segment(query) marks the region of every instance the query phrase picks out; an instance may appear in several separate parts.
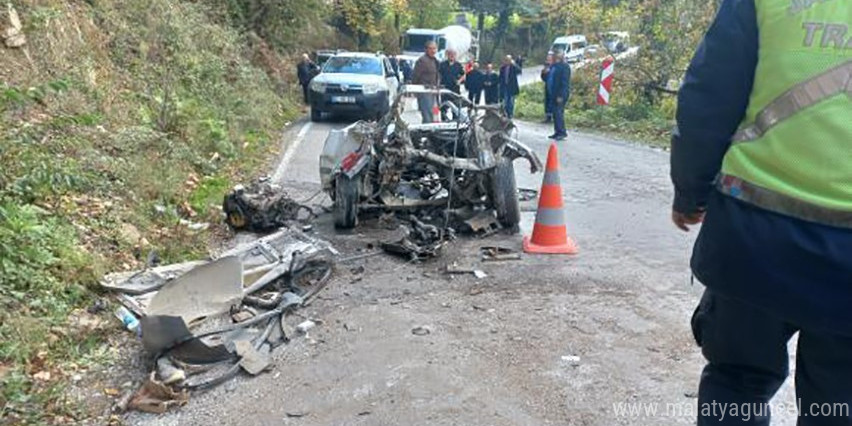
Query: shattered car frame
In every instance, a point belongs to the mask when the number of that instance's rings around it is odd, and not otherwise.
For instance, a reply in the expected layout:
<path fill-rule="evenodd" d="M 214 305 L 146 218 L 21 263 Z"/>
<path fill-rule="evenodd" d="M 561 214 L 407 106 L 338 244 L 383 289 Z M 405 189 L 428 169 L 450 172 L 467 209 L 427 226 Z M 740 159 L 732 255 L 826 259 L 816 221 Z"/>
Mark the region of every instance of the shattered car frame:
<path fill-rule="evenodd" d="M 359 213 L 371 210 L 408 210 L 439 209 L 453 213 L 479 214 L 492 209 L 500 226 L 517 232 L 520 213 L 513 161 L 521 157 L 528 161 L 533 174 L 541 170 L 541 161 L 531 149 L 512 137 L 516 127 L 498 106 L 478 106 L 454 92 L 407 84 L 398 94 L 389 113 L 377 122 L 359 121 L 343 129 L 332 131 L 325 143 L 320 162 L 320 171 L 323 187 L 334 201 L 335 225 L 340 228 L 352 228 L 357 225 Z M 424 95 L 437 97 L 443 114 L 452 117 L 449 121 L 419 124 L 420 116 L 412 99 Z"/>

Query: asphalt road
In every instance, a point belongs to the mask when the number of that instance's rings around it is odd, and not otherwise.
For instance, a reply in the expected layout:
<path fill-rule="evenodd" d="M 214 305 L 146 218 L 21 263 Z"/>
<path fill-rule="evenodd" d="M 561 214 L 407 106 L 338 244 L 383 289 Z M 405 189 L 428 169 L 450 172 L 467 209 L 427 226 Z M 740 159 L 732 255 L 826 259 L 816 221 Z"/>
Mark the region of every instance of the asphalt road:
<path fill-rule="evenodd" d="M 323 323 L 313 332 L 275 351 L 275 370 L 253 378 L 242 377 L 206 393 L 194 395 L 188 406 L 160 417 L 133 413 L 125 418 L 131 424 L 172 425 L 196 424 L 389 425 L 658 425 L 694 424 L 697 384 L 703 362 L 687 324 L 702 289 L 699 283 L 691 284 L 688 260 L 695 233 L 680 233 L 669 222 L 671 187 L 668 177 L 668 154 L 661 150 L 571 131 L 568 140 L 559 144 L 560 173 L 570 232 L 582 252 L 574 257 L 526 256 L 519 262 L 480 262 L 477 249 L 485 244 L 521 248 L 521 236 L 498 235 L 484 240 L 460 238 L 439 260 L 416 265 L 382 255 L 339 267 L 323 297 L 302 313 Z M 328 206 L 330 200 L 319 194 L 318 156 L 328 131 L 349 124 L 342 120 L 321 123 L 299 122 L 286 132 L 282 158 L 273 175 L 293 194 Z M 335 231 L 328 214 L 317 220 L 316 233 L 332 242 L 345 255 L 362 253 L 390 232 L 373 222 L 346 234 Z M 552 128 L 520 122 L 518 137 L 545 159 Z M 483 269 L 489 277 L 450 276 L 442 272 L 451 262 Z M 542 175 L 530 175 L 520 160 L 515 164 L 519 188 L 539 189 Z M 522 231 L 529 234 L 534 218 L 535 202 L 524 203 Z M 795 425 L 794 415 L 776 412 L 775 425 Z M 789 381 L 776 402 L 793 403 Z M 419 325 L 429 328 L 429 335 L 417 336 L 410 331 Z"/>

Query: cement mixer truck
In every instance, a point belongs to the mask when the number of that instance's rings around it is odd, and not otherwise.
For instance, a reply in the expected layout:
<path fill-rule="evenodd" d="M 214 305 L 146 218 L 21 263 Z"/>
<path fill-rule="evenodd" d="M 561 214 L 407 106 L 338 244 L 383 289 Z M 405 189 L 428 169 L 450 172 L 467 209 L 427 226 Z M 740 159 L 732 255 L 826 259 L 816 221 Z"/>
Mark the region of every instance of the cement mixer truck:
<path fill-rule="evenodd" d="M 447 50 L 451 49 L 456 52 L 458 61 L 464 63 L 471 59 L 478 60 L 478 41 L 468 28 L 458 25 L 453 25 L 440 29 L 427 29 L 413 28 L 406 31 L 403 40 L 403 55 L 418 57 L 424 53 L 426 42 L 431 41 L 436 43 L 438 47 L 437 59 L 441 61 L 445 59 Z"/>

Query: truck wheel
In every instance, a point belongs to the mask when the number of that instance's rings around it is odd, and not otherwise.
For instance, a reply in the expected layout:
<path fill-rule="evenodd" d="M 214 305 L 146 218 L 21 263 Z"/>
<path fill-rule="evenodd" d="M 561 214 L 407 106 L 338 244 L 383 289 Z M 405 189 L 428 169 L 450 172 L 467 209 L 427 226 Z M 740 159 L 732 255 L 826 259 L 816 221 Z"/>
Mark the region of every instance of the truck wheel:
<path fill-rule="evenodd" d="M 313 108 L 312 107 L 310 113 L 311 121 L 314 122 L 320 122 L 322 119 L 322 112 Z"/>
<path fill-rule="evenodd" d="M 359 198 L 360 196 L 359 191 L 358 178 L 352 179 L 343 174 L 339 174 L 335 181 L 334 218 L 335 227 L 343 229 L 350 229 L 355 227 L 357 223 L 357 214 Z"/>
<path fill-rule="evenodd" d="M 517 188 L 513 164 L 510 160 L 504 158 L 500 160 L 492 172 L 492 199 L 497 215 L 498 222 L 505 228 L 510 230 L 513 234 L 519 232 L 520 210 Z"/>

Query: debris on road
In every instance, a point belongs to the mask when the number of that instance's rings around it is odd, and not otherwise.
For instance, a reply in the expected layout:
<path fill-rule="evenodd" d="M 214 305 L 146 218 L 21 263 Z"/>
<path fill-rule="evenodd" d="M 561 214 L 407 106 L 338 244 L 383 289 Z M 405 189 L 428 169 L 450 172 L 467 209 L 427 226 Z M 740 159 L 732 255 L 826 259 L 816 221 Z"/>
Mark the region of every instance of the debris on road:
<path fill-rule="evenodd" d="M 410 260 L 423 260 L 429 258 L 438 256 L 447 242 L 455 238 L 455 236 L 451 229 L 446 231 L 436 226 L 425 223 L 412 215 L 409 218 L 410 226 L 401 224 L 399 229 L 402 234 L 400 239 L 389 242 L 381 242 L 381 248 L 386 252 L 408 258 Z"/>
<path fill-rule="evenodd" d="M 472 233 L 480 237 L 484 237 L 492 235 L 498 232 L 501 228 L 494 211 L 489 209 L 490 210 L 484 210 L 476 214 L 464 221 L 465 225 L 469 228 Z"/>
<path fill-rule="evenodd" d="M 273 234 L 224 252 L 212 260 L 149 268 L 142 271 L 108 276 L 102 282 L 103 287 L 121 292 L 119 299 L 125 306 L 120 308 L 121 318 L 128 327 L 140 331 L 143 346 L 148 353 L 154 355 L 155 364 L 150 378 L 126 405 L 130 409 L 160 413 L 173 406 L 185 403 L 189 396 L 188 391 L 209 388 L 230 379 L 241 369 L 252 375 L 260 374 L 271 366 L 271 351 L 293 336 L 286 319 L 293 311 L 311 302 L 325 286 L 332 273 L 332 257 L 339 254 L 330 244 L 302 233 L 298 228 L 285 228 Z M 311 327 L 302 323 L 296 329 L 305 332 Z M 138 315 L 137 326 L 132 325 Z"/>
<path fill-rule="evenodd" d="M 479 248 L 482 254 L 482 261 L 498 261 L 521 260 L 521 255 L 514 250 L 509 248 L 493 246 L 487 246 Z"/>
<path fill-rule="evenodd" d="M 126 308 L 126 307 L 122 306 L 116 310 L 115 315 L 122 323 L 124 327 L 129 331 L 139 334 L 139 322 L 135 315 Z"/>
<path fill-rule="evenodd" d="M 581 358 L 578 356 L 571 355 L 561 356 L 562 361 L 565 362 L 574 367 L 579 366 Z"/>
<path fill-rule="evenodd" d="M 127 404 L 127 409 L 135 410 L 145 412 L 159 414 L 165 413 L 170 407 L 183 405 L 187 403 L 189 399 L 189 392 L 186 390 L 176 391 L 155 379 L 153 372 L 150 376 L 139 390 L 135 392 Z"/>
<path fill-rule="evenodd" d="M 533 189 L 523 188 L 518 188 L 519 197 L 519 201 L 524 202 L 535 200 L 538 196 L 538 191 Z"/>
<path fill-rule="evenodd" d="M 306 320 L 296 326 L 296 330 L 303 334 L 307 334 L 308 331 L 312 329 L 316 326 L 315 322 L 310 320 Z"/>
<path fill-rule="evenodd" d="M 412 334 L 413 334 L 417 336 L 423 336 L 431 334 L 431 330 L 429 327 L 423 326 L 419 326 L 412 329 Z"/>
<path fill-rule="evenodd" d="M 517 126 L 499 107 L 474 105 L 468 99 L 448 90 L 436 90 L 414 85 L 407 85 L 397 95 L 388 113 L 376 122 L 359 121 L 341 130 L 332 130 L 325 143 L 320 159 L 320 174 L 322 186 L 334 202 L 335 225 L 340 228 L 354 228 L 358 223 L 359 214 L 369 211 L 374 213 L 401 212 L 408 214 L 438 210 L 444 212 L 468 208 L 475 212 L 488 211 L 503 228 L 517 231 L 520 217 L 513 161 L 519 158 L 528 160 L 532 174 L 543 167 L 533 150 L 511 137 Z M 409 100 L 420 95 L 440 95 L 445 102 L 441 107 L 453 110 L 454 121 L 438 123 L 411 123 L 406 120 L 403 113 Z M 388 222 L 388 215 L 382 221 Z"/>
<path fill-rule="evenodd" d="M 484 271 L 477 269 L 473 268 L 469 268 L 459 267 L 456 263 L 451 265 L 447 265 L 446 270 L 447 273 L 457 275 L 466 274 L 470 274 L 474 275 L 478 279 L 482 279 L 487 277 L 487 275 Z"/>
<path fill-rule="evenodd" d="M 223 210 L 226 215 L 226 222 L 233 230 L 247 230 L 257 232 L 268 232 L 286 226 L 301 224 L 305 233 L 313 228 L 308 224 L 317 216 L 312 209 L 293 200 L 288 194 L 275 184 L 271 183 L 269 178 L 261 178 L 248 186 L 238 185 L 231 192 L 225 196 L 223 203 Z"/>

